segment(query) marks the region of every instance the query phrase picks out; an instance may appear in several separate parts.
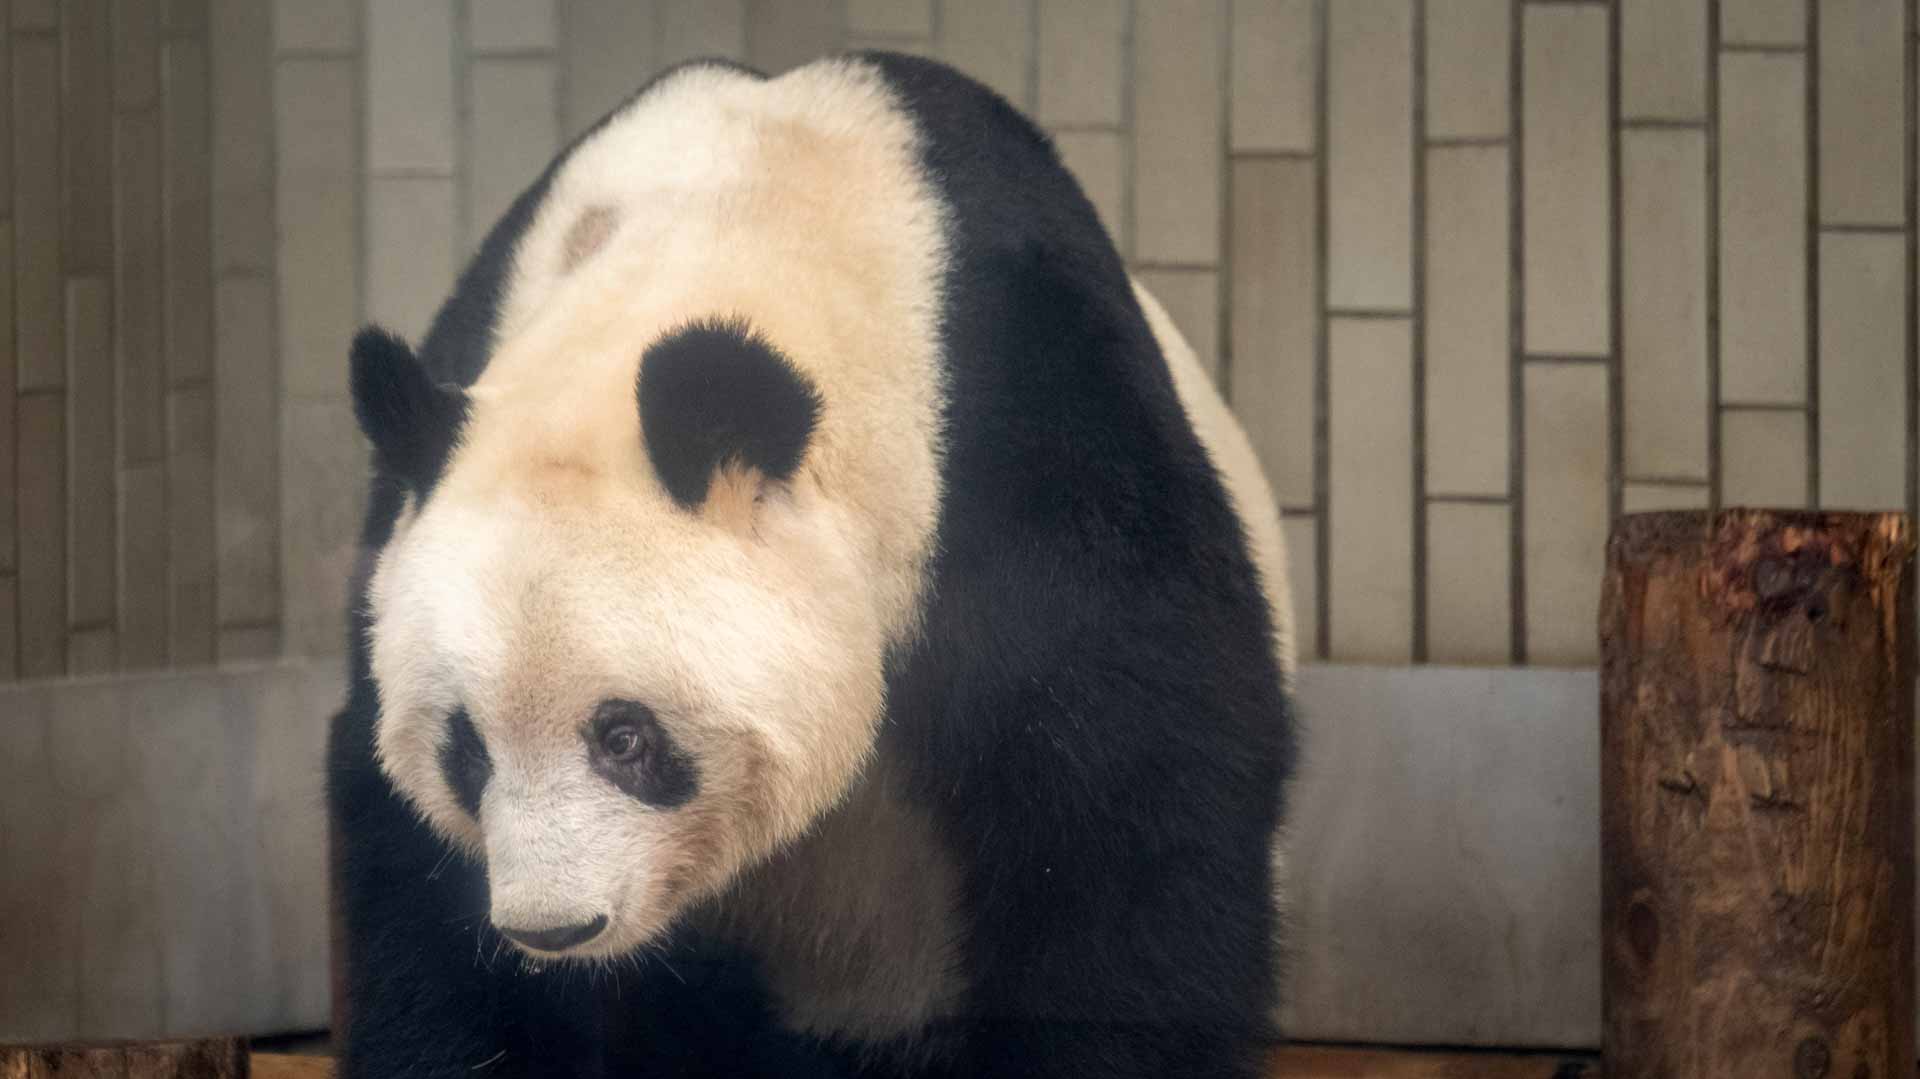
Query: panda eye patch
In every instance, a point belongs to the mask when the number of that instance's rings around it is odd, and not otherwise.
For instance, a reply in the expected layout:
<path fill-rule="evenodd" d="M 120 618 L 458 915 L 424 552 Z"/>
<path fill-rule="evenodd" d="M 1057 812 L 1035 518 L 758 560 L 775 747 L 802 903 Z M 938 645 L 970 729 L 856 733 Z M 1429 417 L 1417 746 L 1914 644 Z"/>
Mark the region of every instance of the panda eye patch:
<path fill-rule="evenodd" d="M 698 790 L 698 773 L 692 760 L 679 748 L 651 710 L 637 701 L 609 698 L 598 705 L 582 732 L 588 747 L 589 760 L 596 772 L 623 792 L 648 805 L 660 808 L 675 808 L 688 802 Z"/>

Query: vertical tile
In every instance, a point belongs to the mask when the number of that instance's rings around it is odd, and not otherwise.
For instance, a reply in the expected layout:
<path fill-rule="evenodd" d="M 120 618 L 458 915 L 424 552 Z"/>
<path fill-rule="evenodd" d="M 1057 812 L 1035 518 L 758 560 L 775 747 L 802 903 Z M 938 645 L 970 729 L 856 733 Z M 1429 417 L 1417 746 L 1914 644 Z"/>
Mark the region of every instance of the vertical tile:
<path fill-rule="evenodd" d="M 851 34 L 899 37 L 926 37 L 932 35 L 932 0 L 845 0 L 847 25 Z"/>
<path fill-rule="evenodd" d="M 279 429 L 271 312 L 274 304 L 270 282 L 258 276 L 225 277 L 217 283 L 215 297 L 216 347 L 214 384 L 219 395 L 214 407 L 215 519 L 217 616 L 221 625 L 267 623 L 278 617 L 277 524 L 279 514 L 277 476 Z"/>
<path fill-rule="evenodd" d="M 356 0 L 276 0 L 274 11 L 275 40 L 279 51 L 343 52 L 355 50 L 358 46 L 360 1 Z M 478 27 L 480 9 L 490 5 L 476 1 L 474 23 Z M 535 0 L 527 0 L 522 6 L 536 10 L 539 5 Z"/>
<path fill-rule="evenodd" d="M 1290 571 L 1289 589 L 1291 597 L 1298 657 L 1304 662 L 1319 657 L 1317 634 L 1319 599 L 1317 564 L 1317 519 L 1310 515 L 1287 515 L 1282 518 L 1282 529 Z"/>
<path fill-rule="evenodd" d="M 289 655 L 331 655 L 343 653 L 346 644 L 345 583 L 352 573 L 357 552 L 361 509 L 364 505 L 367 464 L 349 400 L 301 401 L 288 405 L 283 449 L 281 534 L 282 538 L 284 651 Z"/>
<path fill-rule="evenodd" d="M 1627 119 L 1702 120 L 1706 115 L 1707 0 L 1622 0 L 1620 12 L 1621 113 Z"/>
<path fill-rule="evenodd" d="M 16 479 L 17 419 L 13 405 L 19 372 L 14 356 L 12 263 L 6 255 L 12 248 L 13 230 L 11 221 L 0 221 L 0 574 L 6 574 L 18 568 L 17 540 Z"/>
<path fill-rule="evenodd" d="M 1123 122 L 1123 52 L 1127 27 L 1127 7 L 1119 0 L 1038 0 L 1038 77 L 1036 115 L 1047 126 L 1114 126 Z"/>
<path fill-rule="evenodd" d="M 1219 260 L 1223 156 L 1224 6 L 1216 0 L 1164 0 L 1135 7 L 1133 82 L 1134 211 L 1132 248 L 1136 259 L 1155 261 L 1209 263 Z"/>
<path fill-rule="evenodd" d="M 12 681 L 19 677 L 18 660 L 18 596 L 17 577 L 10 571 L 0 575 L 0 682 Z M 4 844 L 0 842 L 0 849 L 4 849 Z"/>
<path fill-rule="evenodd" d="M 214 494 L 212 452 L 214 438 L 211 390 L 205 385 L 171 391 L 169 399 L 169 450 L 166 475 L 167 503 L 166 534 L 168 653 L 175 667 L 206 665 L 214 660 L 215 584 Z"/>
<path fill-rule="evenodd" d="M 1763 45 L 1792 46 L 1804 43 L 1807 21 L 1804 0 L 1720 0 L 1722 41 L 1730 45 Z"/>
<path fill-rule="evenodd" d="M 11 44 L 14 163 L 12 215 L 15 226 L 12 262 L 15 287 L 15 323 L 18 354 L 18 388 L 22 391 L 58 387 L 64 384 L 64 295 L 61 227 L 62 213 L 60 110 L 47 106 L 60 95 L 60 58 L 57 45 L 51 38 L 15 38 Z"/>
<path fill-rule="evenodd" d="M 1310 506 L 1315 503 L 1314 457 L 1316 318 L 1316 187 L 1314 162 L 1306 160 L 1247 159 L 1233 162 L 1231 241 L 1230 401 L 1282 506 Z"/>
<path fill-rule="evenodd" d="M 749 62 L 760 70 L 776 75 L 840 48 L 845 34 L 844 18 L 836 0 L 751 0 L 748 11 Z M 978 17 L 976 9 L 983 7 L 990 9 L 1003 5 L 1004 0 L 997 3 L 963 5 L 958 13 L 947 13 L 951 33 L 953 15 L 959 14 L 963 20 Z"/>
<path fill-rule="evenodd" d="M 152 863 L 147 812 L 136 792 L 125 788 L 77 807 L 68 819 L 64 845 L 75 883 L 80 1030 L 112 1032 L 121 1037 L 158 1037 L 163 1026 L 158 929 L 152 898 Z M 119 741 L 132 736 L 121 723 Z"/>
<path fill-rule="evenodd" d="M 34 540 L 20 545 L 18 563 L 18 580 L 20 677 L 43 678 L 64 675 L 67 627 L 67 545 L 65 400 L 60 392 L 44 392 L 20 397 L 15 404 L 19 443 L 18 510 L 20 535 Z"/>
<path fill-rule="evenodd" d="M 119 666 L 124 669 L 156 668 L 166 665 L 168 634 L 168 564 L 167 470 L 164 463 L 150 463 L 122 470 L 119 483 L 122 542 L 120 546 L 118 621 Z"/>
<path fill-rule="evenodd" d="M 1610 349 L 1608 12 L 1594 5 L 1536 4 L 1525 8 L 1523 34 L 1523 257 L 1526 349 L 1536 354 L 1603 353 Z"/>
<path fill-rule="evenodd" d="M 0 725 L 0 820 L 10 824 L 0 835 L 0 941 L 14 973 L 0 981 L 0 1011 L 9 1017 L 9 1036 L 53 1040 L 70 1037 L 78 1022 L 78 968 L 70 914 L 77 899 L 58 829 L 47 808 L 57 803 L 46 736 L 49 720 L 44 694 L 22 694 L 9 700 L 9 721 Z"/>
<path fill-rule="evenodd" d="M 1314 147 L 1316 96 L 1314 6 L 1311 0 L 1233 0 L 1230 54 L 1230 144 L 1233 151 L 1310 151 Z"/>
<path fill-rule="evenodd" d="M 168 36 L 179 38 L 203 38 L 207 35 L 209 18 L 208 6 L 209 0 L 165 0 L 163 14 L 164 30 Z"/>
<path fill-rule="evenodd" d="M 276 163 L 276 196 L 280 210 L 280 246 L 277 277 L 280 297 L 278 325 L 282 392 L 295 397 L 340 395 L 346 393 L 346 347 L 358 315 L 358 177 L 356 169 L 356 69 L 352 59 L 302 58 L 279 61 L 276 91 L 276 118 L 282 137 Z"/>
<path fill-rule="evenodd" d="M 198 41 L 170 40 L 164 48 L 162 109 L 163 203 L 165 366 L 171 384 L 207 378 L 211 370 L 211 349 L 210 146 L 208 127 L 208 73 L 205 49 Z"/>
<path fill-rule="evenodd" d="M 1218 385 L 1220 380 L 1218 337 L 1219 333 L 1219 275 L 1215 270 L 1181 269 L 1143 269 L 1137 272 L 1138 281 L 1160 302 L 1192 349 L 1198 361 Z"/>
<path fill-rule="evenodd" d="M 467 238 L 467 247 L 476 247 L 487 229 L 552 159 L 558 144 L 555 68 L 550 61 L 535 59 L 476 59 L 470 65 L 471 164 L 467 171 L 467 218 L 472 235 Z"/>
<path fill-rule="evenodd" d="M 1592 664 L 1597 656 L 1595 622 L 1609 521 L 1608 490 L 1609 474 L 1607 374 L 1604 364 L 1531 364 L 1524 371 L 1525 601 L 1528 659 L 1534 665 L 1565 666 Z"/>
<path fill-rule="evenodd" d="M 277 625 L 254 625 L 222 626 L 217 630 L 216 650 L 218 662 L 222 665 L 268 661 L 276 658 L 281 652 L 280 630 Z"/>
<path fill-rule="evenodd" d="M 152 110 L 118 116 L 114 178 L 114 228 L 118 237 L 114 253 L 113 295 L 117 364 L 120 374 L 120 452 L 124 463 L 158 462 L 165 450 L 164 426 L 166 373 L 164 363 L 160 133 L 158 116 Z"/>
<path fill-rule="evenodd" d="M 50 31 L 58 29 L 61 0 L 11 0 L 11 25 L 16 30 L 39 31 Z"/>
<path fill-rule="evenodd" d="M 564 9 L 566 24 L 563 39 L 566 95 L 565 122 L 569 134 L 581 133 L 638 89 L 660 64 L 655 49 L 655 0 L 569 0 Z"/>
<path fill-rule="evenodd" d="M 368 181 L 367 319 L 417 342 L 422 339 L 440 303 L 450 290 L 456 270 L 454 204 L 454 180 L 438 178 L 375 178 Z"/>
<path fill-rule="evenodd" d="M 1622 487 L 1622 509 L 1624 513 L 1636 513 L 1671 510 L 1707 509 L 1710 491 L 1706 485 L 1649 484 L 1628 482 Z"/>
<path fill-rule="evenodd" d="M 1411 305 L 1412 6 L 1405 0 L 1329 0 L 1329 144 L 1327 152 L 1329 221 L 1328 302 L 1337 307 L 1405 309 Z"/>
<path fill-rule="evenodd" d="M 972 0 L 963 4 L 944 4 L 941 11 L 942 23 L 939 43 L 942 60 L 988 85 L 1018 107 L 1030 111 L 1034 105 L 1031 66 L 1033 62 L 1035 0 Z M 756 30 L 756 49 L 760 39 Z"/>
<path fill-rule="evenodd" d="M 1436 147 L 1427 150 L 1425 295 L 1425 456 L 1427 490 L 1440 494 L 1507 495 L 1509 484 L 1509 420 L 1511 393 L 1509 148 L 1497 146 Z"/>
<path fill-rule="evenodd" d="M 1504 504 L 1432 502 L 1428 504 L 1426 577 L 1428 657 L 1435 663 L 1506 665 L 1511 659 L 1511 606 L 1510 599 L 1512 539 L 1510 507 Z"/>
<path fill-rule="evenodd" d="M 275 244 L 273 206 L 273 70 L 270 30 L 271 6 L 258 0 L 211 0 L 210 67 L 212 95 L 212 218 L 214 262 L 218 270 L 264 270 L 273 264 Z"/>
<path fill-rule="evenodd" d="M 1820 239 L 1819 444 L 1820 505 L 1835 509 L 1899 509 L 1904 507 L 1907 469 L 1907 426 L 1905 336 L 1905 238 L 1897 234 L 1826 234 Z"/>
<path fill-rule="evenodd" d="M 1330 608 L 1330 658 L 1341 661 L 1403 662 L 1411 658 L 1413 588 L 1411 325 L 1407 319 L 1335 319 L 1329 323 L 1330 406 L 1329 453 L 1330 575 L 1326 600 Z"/>
<path fill-rule="evenodd" d="M 1904 161 L 1906 89 L 1904 85 L 1904 10 L 1909 0 L 1824 0 L 1819 4 L 1818 75 L 1819 120 L 1818 131 L 1820 213 L 1824 222 L 1897 224 L 1904 222 Z"/>
<path fill-rule="evenodd" d="M 1130 250 L 1125 212 L 1126 150 L 1123 133 L 1111 131 L 1076 131 L 1059 132 L 1053 140 L 1062 162 L 1074 176 L 1097 211 L 1101 220 L 1116 247 L 1124 254 Z"/>
<path fill-rule="evenodd" d="M 1628 474 L 1705 479 L 1708 471 L 1707 241 L 1705 132 L 1683 130 L 1644 130 L 1622 132 L 1622 331 L 1624 459 Z"/>
<path fill-rule="evenodd" d="M 112 72 L 110 10 L 105 0 L 73 0 L 63 5 L 62 50 L 62 125 L 65 267 L 70 271 L 109 272 L 112 259 L 112 96 L 115 85 Z"/>
<path fill-rule="evenodd" d="M 110 627 L 77 628 L 69 630 L 67 645 L 67 674 L 71 677 L 84 678 L 109 674 L 114 671 L 117 660 L 118 646 L 115 628 Z"/>
<path fill-rule="evenodd" d="M 468 44 L 475 52 L 553 49 L 556 41 L 558 21 L 555 0 L 468 0 Z"/>
<path fill-rule="evenodd" d="M 374 173 L 399 171 L 450 174 L 454 167 L 455 128 L 452 11 L 452 0 L 369 0 L 366 87 L 367 168 Z"/>
<path fill-rule="evenodd" d="M 1798 411 L 1726 409 L 1721 414 L 1721 504 L 1730 507 L 1797 508 L 1809 506 L 1807 454 L 1808 448 L 1806 413 Z"/>
<path fill-rule="evenodd" d="M 692 59 L 714 57 L 741 59 L 745 53 L 745 0 L 655 0 L 658 12 L 659 60 L 664 66 Z"/>
<path fill-rule="evenodd" d="M 115 0 L 112 16 L 113 49 L 111 62 L 115 84 L 115 106 L 124 110 L 139 110 L 153 105 L 158 93 L 158 64 L 161 33 L 160 0 Z"/>
<path fill-rule="evenodd" d="M 1500 59 L 1510 54 L 1511 21 L 1509 17 L 1510 0 L 1451 0 L 1429 5 L 1426 13 L 1426 133 L 1429 137 L 1458 138 L 1500 137 L 1509 134 L 1510 65 Z"/>
<path fill-rule="evenodd" d="M 113 366 L 111 290 L 106 278 L 90 277 L 69 278 L 67 293 L 68 388 L 67 393 L 68 530 L 69 624 L 83 629 L 112 624 L 115 618 L 117 514 L 116 510 L 115 407 L 115 375 Z"/>
<path fill-rule="evenodd" d="M 1722 401 L 1744 403 L 1797 403 L 1805 400 L 1808 344 L 1806 340 L 1807 196 L 1804 60 L 1797 56 L 1726 54 L 1720 60 L 1719 238 Z"/>

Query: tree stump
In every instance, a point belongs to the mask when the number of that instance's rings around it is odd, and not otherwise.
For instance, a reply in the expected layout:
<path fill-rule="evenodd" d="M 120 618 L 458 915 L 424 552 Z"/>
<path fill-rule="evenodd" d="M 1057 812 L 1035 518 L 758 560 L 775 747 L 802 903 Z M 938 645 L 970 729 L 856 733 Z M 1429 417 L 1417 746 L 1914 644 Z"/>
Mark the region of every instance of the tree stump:
<path fill-rule="evenodd" d="M 1795 1079 L 1905 1079 L 1914 1075 L 1914 779 L 1913 538 L 1902 515 L 1736 511 L 1637 515 L 1623 518 L 1611 537 L 1601 610 L 1603 951 L 1604 1048 L 1611 1079 L 1777 1076 Z"/>
<path fill-rule="evenodd" d="M 212 1039 L 203 1041 L 45 1046 L 0 1046 L 0 1079 L 173 1079 L 246 1079 L 249 1073 L 245 1043 L 237 1039 Z"/>

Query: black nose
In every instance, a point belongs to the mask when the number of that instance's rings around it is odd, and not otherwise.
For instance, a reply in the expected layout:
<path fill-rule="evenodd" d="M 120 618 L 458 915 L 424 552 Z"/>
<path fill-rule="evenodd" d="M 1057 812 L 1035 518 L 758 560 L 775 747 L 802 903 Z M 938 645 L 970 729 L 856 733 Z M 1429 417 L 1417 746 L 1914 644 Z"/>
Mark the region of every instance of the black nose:
<path fill-rule="evenodd" d="M 598 936 L 608 926 L 608 918 L 603 914 L 585 923 L 541 929 L 526 929 L 498 927 L 500 932 L 509 939 L 523 946 L 543 951 L 558 952 L 587 942 Z"/>

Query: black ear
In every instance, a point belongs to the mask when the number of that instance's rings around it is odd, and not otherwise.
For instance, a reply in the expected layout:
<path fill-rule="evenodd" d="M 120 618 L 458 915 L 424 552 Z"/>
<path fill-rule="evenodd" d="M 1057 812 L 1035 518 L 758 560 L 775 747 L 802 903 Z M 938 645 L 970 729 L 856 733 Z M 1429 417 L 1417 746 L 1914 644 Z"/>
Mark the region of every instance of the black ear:
<path fill-rule="evenodd" d="M 669 493 L 682 507 L 696 508 L 705 500 L 715 471 L 728 465 L 749 467 L 778 482 L 790 478 L 799 466 L 821 412 L 822 400 L 810 381 L 787 358 L 740 320 L 705 320 L 670 333 L 648 348 L 641 361 L 637 393 L 642 432 L 652 463 Z"/>
<path fill-rule="evenodd" d="M 377 327 L 367 327 L 354 338 L 351 353 L 351 390 L 358 422 L 373 447 L 376 470 L 404 481 L 419 495 L 425 495 L 437 481 L 468 414 L 468 400 L 462 390 L 436 383 L 403 340 Z"/>

